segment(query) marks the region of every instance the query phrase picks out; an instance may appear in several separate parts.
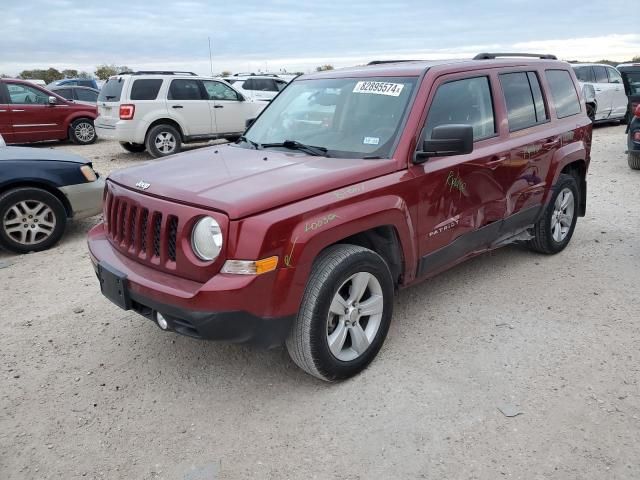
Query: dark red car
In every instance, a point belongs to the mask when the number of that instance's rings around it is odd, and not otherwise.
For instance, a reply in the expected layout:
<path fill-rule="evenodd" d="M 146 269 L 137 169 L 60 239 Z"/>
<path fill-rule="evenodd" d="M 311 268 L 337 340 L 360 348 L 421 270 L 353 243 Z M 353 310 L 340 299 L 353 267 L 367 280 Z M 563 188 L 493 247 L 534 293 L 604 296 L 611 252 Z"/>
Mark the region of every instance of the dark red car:
<path fill-rule="evenodd" d="M 296 365 L 325 381 L 346 378 L 364 369 L 380 350 L 391 321 L 395 290 L 420 282 L 471 257 L 517 241 L 537 252 L 552 254 L 562 251 L 571 239 L 578 217 L 585 215 L 592 126 L 571 65 L 547 55 L 525 58 L 498 58 L 513 55 L 481 54 L 474 59 L 425 62 L 384 63 L 302 76 L 290 83 L 257 118 L 237 144 L 191 151 L 164 161 L 115 172 L 107 181 L 103 222 L 89 232 L 89 248 L 103 294 L 123 309 L 131 309 L 155 321 L 161 328 L 194 337 L 276 346 L 285 343 Z"/>
<path fill-rule="evenodd" d="M 69 139 L 78 144 L 89 144 L 95 142 L 96 134 L 93 123 L 97 115 L 97 106 L 75 103 L 25 80 L 9 79 L 0 79 L 0 132 L 6 143 L 19 144 L 51 140 L 60 140 Z"/>

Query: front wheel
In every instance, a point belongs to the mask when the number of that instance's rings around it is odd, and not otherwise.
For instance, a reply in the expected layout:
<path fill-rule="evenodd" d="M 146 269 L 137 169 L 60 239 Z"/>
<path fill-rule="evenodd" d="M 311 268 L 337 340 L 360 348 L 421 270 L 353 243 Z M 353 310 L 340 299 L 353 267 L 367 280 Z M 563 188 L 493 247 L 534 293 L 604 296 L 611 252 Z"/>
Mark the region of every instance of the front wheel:
<path fill-rule="evenodd" d="M 66 223 L 66 211 L 60 200 L 50 193 L 42 189 L 29 187 L 11 190 L 0 196 L 0 246 L 17 253 L 25 253 L 46 250 L 55 244 L 63 235 Z"/>
<path fill-rule="evenodd" d="M 576 180 L 573 176 L 561 173 L 553 190 L 550 202 L 545 209 L 543 214 L 533 228 L 534 238 L 528 242 L 528 247 L 532 250 L 542 253 L 553 254 L 560 252 L 567 246 L 573 234 L 577 220 L 580 195 Z"/>
<path fill-rule="evenodd" d="M 326 249 L 316 260 L 304 294 L 300 309 L 286 343 L 288 351 L 293 361 L 309 374 L 326 381 L 342 380 L 357 374 L 369 365 L 380 349 L 386 337 L 392 315 L 394 286 L 391 274 L 385 261 L 376 253 L 363 247 L 351 245 L 336 245 Z"/>
<path fill-rule="evenodd" d="M 148 152 L 155 158 L 167 156 L 180 152 L 181 148 L 181 138 L 180 134 L 176 128 L 170 125 L 163 124 L 161 125 L 156 125 L 148 132 L 145 144 Z"/>
<path fill-rule="evenodd" d="M 84 145 L 95 143 L 97 137 L 94 126 L 93 121 L 89 119 L 83 118 L 73 121 L 69 129 L 69 137 L 75 144 Z"/>

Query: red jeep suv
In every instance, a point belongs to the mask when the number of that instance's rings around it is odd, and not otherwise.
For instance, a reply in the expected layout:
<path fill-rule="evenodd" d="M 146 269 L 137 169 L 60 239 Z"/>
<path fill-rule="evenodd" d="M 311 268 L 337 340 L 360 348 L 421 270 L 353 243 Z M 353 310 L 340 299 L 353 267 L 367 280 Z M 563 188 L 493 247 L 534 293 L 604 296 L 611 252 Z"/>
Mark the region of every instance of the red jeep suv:
<path fill-rule="evenodd" d="M 78 144 L 89 144 L 95 142 L 96 136 L 93 122 L 97 115 L 97 106 L 76 103 L 24 80 L 10 79 L 0 79 L 0 133 L 7 143 L 19 144 L 50 140 L 60 140 L 69 139 Z"/>
<path fill-rule="evenodd" d="M 302 76 L 287 86 L 256 119 L 237 143 L 197 150 L 163 161 L 115 172 L 107 181 L 103 222 L 89 232 L 89 248 L 103 294 L 122 309 L 131 309 L 153 320 L 161 328 L 194 337 L 252 343 L 270 347 L 285 344 L 294 362 L 308 373 L 325 380 L 339 380 L 357 374 L 371 362 L 381 347 L 391 322 L 395 291 L 422 281 L 469 258 L 511 243 L 520 243 L 539 253 L 553 254 L 562 251 L 570 241 L 578 217 L 585 214 L 592 127 L 571 66 L 548 55 L 481 54 L 471 60 L 387 62 Z"/>

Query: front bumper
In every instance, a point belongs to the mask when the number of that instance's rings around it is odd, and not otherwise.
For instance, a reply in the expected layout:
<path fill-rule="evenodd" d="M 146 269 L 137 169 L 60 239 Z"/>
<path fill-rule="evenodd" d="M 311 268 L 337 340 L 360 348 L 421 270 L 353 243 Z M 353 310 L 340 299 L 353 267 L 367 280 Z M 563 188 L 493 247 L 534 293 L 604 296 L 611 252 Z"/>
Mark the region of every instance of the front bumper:
<path fill-rule="evenodd" d="M 192 337 L 236 343 L 247 343 L 266 348 L 271 348 L 283 345 L 295 316 L 296 309 L 282 310 L 283 302 L 274 301 L 273 287 L 293 272 L 272 272 L 258 276 L 217 274 L 204 284 L 160 271 L 135 261 L 117 252 L 104 234 L 103 224 L 99 224 L 90 231 L 88 240 L 90 256 L 104 295 L 116 305 L 126 310 L 132 310 L 155 322 L 158 311 L 166 319 L 170 330 Z M 116 285 L 113 278 L 120 282 Z"/>
<path fill-rule="evenodd" d="M 85 183 L 60 187 L 61 190 L 68 200 L 72 210 L 72 215 L 74 219 L 80 219 L 90 217 L 98 214 L 102 212 L 103 198 L 105 183 L 104 178 L 98 178 L 96 181 Z"/>

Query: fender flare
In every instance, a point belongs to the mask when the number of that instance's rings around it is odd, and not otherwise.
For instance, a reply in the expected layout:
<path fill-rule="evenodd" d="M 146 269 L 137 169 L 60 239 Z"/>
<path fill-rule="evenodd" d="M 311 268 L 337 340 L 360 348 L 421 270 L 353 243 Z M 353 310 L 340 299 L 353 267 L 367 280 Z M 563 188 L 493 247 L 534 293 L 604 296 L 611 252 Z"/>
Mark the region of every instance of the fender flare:
<path fill-rule="evenodd" d="M 563 146 L 556 151 L 552 160 L 547 179 L 547 183 L 548 187 L 544 198 L 543 204 L 546 205 L 551 197 L 552 186 L 556 184 L 561 173 L 566 166 L 577 161 L 586 161 L 587 155 L 587 147 L 583 141 L 573 142 Z"/>

